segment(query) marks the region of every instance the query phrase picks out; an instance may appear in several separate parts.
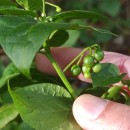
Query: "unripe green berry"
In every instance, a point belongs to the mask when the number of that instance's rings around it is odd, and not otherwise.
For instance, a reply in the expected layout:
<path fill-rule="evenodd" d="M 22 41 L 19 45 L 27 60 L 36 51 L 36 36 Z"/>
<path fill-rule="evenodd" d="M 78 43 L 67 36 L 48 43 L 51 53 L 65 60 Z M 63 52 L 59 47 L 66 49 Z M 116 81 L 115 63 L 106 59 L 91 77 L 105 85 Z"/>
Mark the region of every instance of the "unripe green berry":
<path fill-rule="evenodd" d="M 92 67 L 94 63 L 94 58 L 92 56 L 88 55 L 89 56 L 85 56 L 83 60 L 83 64 L 87 66 L 88 67 Z"/>
<path fill-rule="evenodd" d="M 96 50 L 94 53 L 94 57 L 96 60 L 97 61 L 101 61 L 104 57 L 104 52 L 101 50 Z"/>
<path fill-rule="evenodd" d="M 95 64 L 92 68 L 93 72 L 95 72 L 96 73 L 101 71 L 102 67 L 103 66 L 99 63 Z"/>
<path fill-rule="evenodd" d="M 61 12 L 63 10 L 59 7 L 57 7 L 56 10 L 56 12 Z"/>
<path fill-rule="evenodd" d="M 88 67 L 84 65 L 82 67 L 82 71 L 83 73 L 88 72 L 92 71 L 91 70 L 91 67 Z"/>
<path fill-rule="evenodd" d="M 81 73 L 81 69 L 79 65 L 74 65 L 71 67 L 71 71 L 72 75 L 77 76 Z"/>
<path fill-rule="evenodd" d="M 89 72 L 85 72 L 84 75 L 85 78 L 91 78 L 91 73 Z"/>

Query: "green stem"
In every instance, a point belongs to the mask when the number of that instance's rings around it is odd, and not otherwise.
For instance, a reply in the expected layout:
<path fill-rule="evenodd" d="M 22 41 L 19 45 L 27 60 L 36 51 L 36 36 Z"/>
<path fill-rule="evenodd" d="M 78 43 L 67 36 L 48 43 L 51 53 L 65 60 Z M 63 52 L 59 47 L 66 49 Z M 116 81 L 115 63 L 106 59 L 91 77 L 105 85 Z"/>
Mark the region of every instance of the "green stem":
<path fill-rule="evenodd" d="M 48 58 L 51 62 L 56 71 L 63 82 L 70 93 L 75 100 L 77 96 L 75 93 L 75 92 L 70 84 L 64 74 L 59 66 L 56 62 L 54 58 L 52 56 L 50 50 L 50 48 L 46 46 L 45 49 L 45 53 Z"/>
<path fill-rule="evenodd" d="M 47 2 L 44 3 L 47 4 L 53 7 L 55 7 L 57 12 L 61 12 L 62 10 L 60 7 L 54 4 Z"/>
<path fill-rule="evenodd" d="M 43 17 L 46 17 L 46 13 L 45 6 L 45 0 L 42 0 L 43 4 L 43 10 L 42 11 Z"/>
<path fill-rule="evenodd" d="M 88 50 L 89 50 L 89 47 L 88 47 L 84 49 L 83 50 L 83 51 L 78 54 L 71 62 L 67 65 L 63 71 L 64 72 L 65 72 L 70 68 L 73 63 L 74 65 L 74 61 L 75 63 L 80 57 L 82 55 Z"/>
<path fill-rule="evenodd" d="M 79 65 L 82 59 L 83 55 L 84 54 L 82 54 L 79 59 L 77 63 L 77 65 Z"/>

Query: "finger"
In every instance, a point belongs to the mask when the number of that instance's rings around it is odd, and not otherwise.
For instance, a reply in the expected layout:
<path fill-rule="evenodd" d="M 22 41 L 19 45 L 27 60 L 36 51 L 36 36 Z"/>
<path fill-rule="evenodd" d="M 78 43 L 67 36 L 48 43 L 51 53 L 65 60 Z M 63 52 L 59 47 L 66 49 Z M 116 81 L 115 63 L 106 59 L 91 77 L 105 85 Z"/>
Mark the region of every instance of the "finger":
<path fill-rule="evenodd" d="M 75 101 L 73 105 L 73 114 L 76 120 L 81 127 L 82 129 L 87 130 L 129 130 L 130 128 L 130 107 L 126 105 L 121 104 L 110 101 L 96 97 L 95 97 L 91 95 L 83 95 L 79 97 L 75 100 Z"/>
<path fill-rule="evenodd" d="M 62 69 L 63 69 L 78 55 L 82 50 L 83 49 L 75 48 L 55 48 L 51 49 L 52 54 L 54 58 L 57 62 L 61 68 Z M 121 72 L 125 73 L 129 73 L 128 77 L 129 76 L 130 78 L 130 68 L 129 70 L 130 59 L 129 57 L 121 54 L 110 52 L 105 52 L 105 56 L 103 61 L 101 62 L 107 62 L 112 63 L 117 65 L 121 71 Z M 36 59 L 35 57 L 35 62 L 38 69 L 42 72 L 49 74 L 56 75 L 56 71 L 54 69 L 52 65 L 46 56 L 42 54 L 37 54 Z M 86 81 L 91 81 L 87 79 L 81 74 L 77 77 L 81 80 Z M 68 70 L 65 74 L 70 77 L 71 76 L 72 76 Z M 86 52 L 85 56 L 87 54 Z"/>

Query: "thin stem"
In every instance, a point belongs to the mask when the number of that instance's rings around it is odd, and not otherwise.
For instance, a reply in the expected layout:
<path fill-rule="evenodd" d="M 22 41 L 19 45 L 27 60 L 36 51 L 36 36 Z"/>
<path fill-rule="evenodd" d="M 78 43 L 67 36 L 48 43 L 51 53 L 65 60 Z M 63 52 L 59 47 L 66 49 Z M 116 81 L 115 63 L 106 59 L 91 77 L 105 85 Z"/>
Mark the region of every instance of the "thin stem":
<path fill-rule="evenodd" d="M 77 65 L 79 65 L 82 59 L 83 55 L 84 54 L 82 54 L 79 59 L 77 63 Z"/>
<path fill-rule="evenodd" d="M 89 50 L 88 46 L 87 48 L 83 49 L 83 51 L 78 54 L 71 62 L 67 65 L 63 71 L 64 72 L 65 72 L 70 68 L 73 63 L 74 65 L 74 62 L 78 60 L 82 54 L 83 55 L 87 50 Z"/>
<path fill-rule="evenodd" d="M 46 13 L 45 6 L 45 0 L 42 0 L 43 4 L 43 8 L 42 13 L 43 17 L 46 17 Z"/>
<path fill-rule="evenodd" d="M 58 6 L 48 2 L 44 2 L 47 4 L 56 8 L 58 7 Z"/>
<path fill-rule="evenodd" d="M 44 3 L 47 4 L 53 7 L 55 7 L 57 12 L 61 12 L 62 10 L 60 7 L 54 4 L 47 2 Z"/>
<path fill-rule="evenodd" d="M 50 50 L 50 48 L 46 46 L 45 49 L 45 53 L 48 58 L 51 62 L 57 73 L 63 82 L 70 93 L 75 100 L 77 96 L 75 93 L 75 92 L 70 84 L 64 74 L 59 66 L 56 62 L 54 58 L 52 56 Z"/>

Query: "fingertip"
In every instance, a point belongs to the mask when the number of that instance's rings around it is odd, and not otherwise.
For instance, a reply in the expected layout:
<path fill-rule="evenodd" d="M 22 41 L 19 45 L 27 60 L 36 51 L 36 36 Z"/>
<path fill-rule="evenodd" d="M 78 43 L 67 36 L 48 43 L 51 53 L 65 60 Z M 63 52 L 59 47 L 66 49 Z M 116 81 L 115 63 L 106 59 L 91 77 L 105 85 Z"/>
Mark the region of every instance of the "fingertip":
<path fill-rule="evenodd" d="M 81 127 L 82 128 L 86 130 L 93 130 L 97 129 L 104 130 L 113 130 L 117 129 L 124 130 L 128 130 L 130 127 L 130 120 L 129 122 L 130 116 L 130 107 L 126 105 L 110 101 L 99 98 L 91 95 L 86 94 L 81 96 L 76 99 L 73 105 L 73 114 L 77 122 Z"/>

